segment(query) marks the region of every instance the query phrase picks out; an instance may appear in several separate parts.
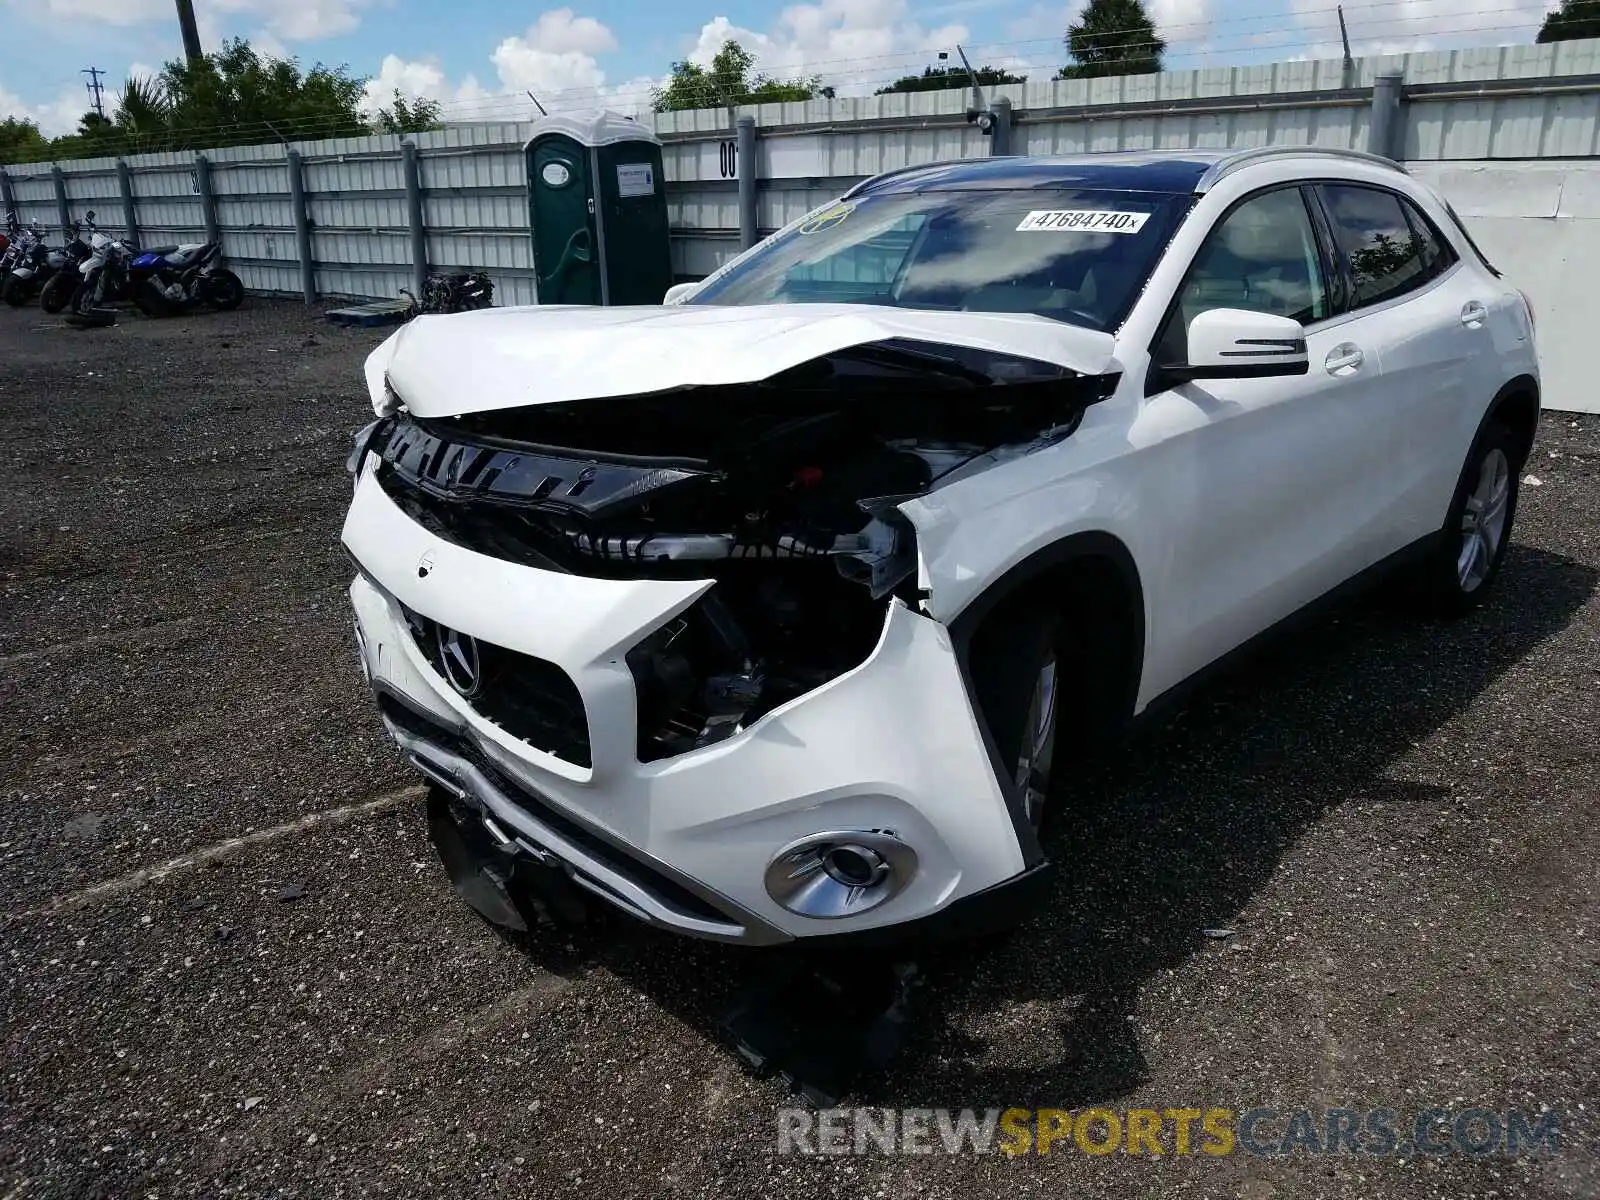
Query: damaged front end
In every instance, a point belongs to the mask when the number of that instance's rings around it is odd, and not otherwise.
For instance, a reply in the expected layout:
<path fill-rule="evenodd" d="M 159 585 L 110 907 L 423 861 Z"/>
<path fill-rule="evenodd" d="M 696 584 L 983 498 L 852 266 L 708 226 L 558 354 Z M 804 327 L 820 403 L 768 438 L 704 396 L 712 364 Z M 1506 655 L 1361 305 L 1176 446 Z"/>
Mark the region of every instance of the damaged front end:
<path fill-rule="evenodd" d="M 715 579 L 716 586 L 625 654 L 637 688 L 639 760 L 660 760 L 724 740 L 774 709 L 833 680 L 867 659 L 881 633 L 890 596 L 918 607 L 916 533 L 898 505 L 1000 459 L 1052 445 L 1074 432 L 1087 407 L 1108 396 L 1116 380 L 1021 356 L 892 338 L 839 350 L 754 382 L 687 387 L 641 395 L 562 401 L 435 418 L 416 417 L 389 384 L 393 410 L 368 432 L 352 461 L 376 455 L 375 479 L 402 511 L 441 539 L 483 554 L 537 568 L 603 578 Z"/>

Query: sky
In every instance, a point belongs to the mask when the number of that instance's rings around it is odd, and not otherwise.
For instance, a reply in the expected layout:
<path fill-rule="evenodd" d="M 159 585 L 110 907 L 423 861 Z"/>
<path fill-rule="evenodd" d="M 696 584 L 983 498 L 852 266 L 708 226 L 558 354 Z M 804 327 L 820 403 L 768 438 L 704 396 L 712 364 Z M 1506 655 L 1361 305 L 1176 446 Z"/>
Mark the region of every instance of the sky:
<path fill-rule="evenodd" d="M 1060 38 L 1084 0 L 826 0 L 808 3 L 757 0 L 576 0 L 553 7 L 543 0 L 195 0 L 204 46 L 215 50 L 225 37 L 242 36 L 264 52 L 310 64 L 346 65 L 369 82 L 369 105 L 401 92 L 442 102 L 446 120 L 526 119 L 535 114 L 525 92 L 531 89 L 549 111 L 610 107 L 637 112 L 675 60 L 706 62 L 729 36 L 756 53 L 759 68 L 776 77 L 818 74 L 841 95 L 868 93 L 903 74 L 915 73 L 961 43 L 975 65 L 1001 65 L 1043 79 L 1065 60 Z M 182 52 L 173 0 L 0 0 L 0 116 L 30 117 L 50 136 L 71 130 L 90 102 L 81 68 L 98 67 L 113 93 L 129 75 L 148 75 Z M 1340 56 L 1334 0 L 1146 0 L 1147 9 L 1167 43 L 1169 69 Z M 1355 54 L 1530 42 L 1551 0 L 1346 0 L 1344 7 Z"/>

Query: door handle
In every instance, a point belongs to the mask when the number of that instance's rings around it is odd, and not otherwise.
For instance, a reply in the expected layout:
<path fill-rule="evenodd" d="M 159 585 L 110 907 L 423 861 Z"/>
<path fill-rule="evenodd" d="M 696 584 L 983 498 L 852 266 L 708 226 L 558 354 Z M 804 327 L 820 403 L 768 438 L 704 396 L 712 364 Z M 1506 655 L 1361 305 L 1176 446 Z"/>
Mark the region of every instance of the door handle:
<path fill-rule="evenodd" d="M 1470 328 L 1480 327 L 1486 320 L 1488 315 L 1487 307 L 1481 302 L 1474 300 L 1464 305 L 1461 311 L 1460 320 L 1463 325 Z"/>
<path fill-rule="evenodd" d="M 1329 374 L 1353 373 L 1363 365 L 1365 357 L 1361 348 L 1350 343 L 1345 343 L 1332 348 L 1325 360 L 1325 368 Z"/>

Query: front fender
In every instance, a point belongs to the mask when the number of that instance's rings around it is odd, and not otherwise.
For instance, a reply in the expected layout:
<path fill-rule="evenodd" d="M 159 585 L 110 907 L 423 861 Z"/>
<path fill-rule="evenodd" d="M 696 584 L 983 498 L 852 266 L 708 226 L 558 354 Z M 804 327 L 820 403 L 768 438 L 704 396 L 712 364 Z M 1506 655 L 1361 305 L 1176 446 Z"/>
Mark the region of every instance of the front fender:
<path fill-rule="evenodd" d="M 1130 449 L 1124 424 L 1098 406 L 1090 410 L 1083 427 L 1063 442 L 1006 460 L 899 506 L 917 532 L 918 578 L 927 614 L 948 625 L 1003 580 L 1017 584 L 1016 569 L 1056 544 L 1082 534 L 1106 535 L 1124 547 L 1132 562 L 1142 564 L 1150 552 L 1140 497 L 1125 457 Z"/>

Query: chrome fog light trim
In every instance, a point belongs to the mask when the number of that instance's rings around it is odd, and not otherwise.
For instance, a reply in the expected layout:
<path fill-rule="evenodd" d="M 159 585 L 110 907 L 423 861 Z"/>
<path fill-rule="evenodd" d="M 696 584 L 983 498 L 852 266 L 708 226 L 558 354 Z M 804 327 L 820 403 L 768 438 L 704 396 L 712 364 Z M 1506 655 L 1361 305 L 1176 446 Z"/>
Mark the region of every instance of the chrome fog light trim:
<path fill-rule="evenodd" d="M 816 919 L 837 919 L 858 915 L 877 907 L 905 888 L 915 876 L 918 858 L 914 850 L 888 830 L 836 831 L 811 835 L 786 845 L 775 854 L 765 873 L 765 887 L 772 899 L 790 912 Z"/>

